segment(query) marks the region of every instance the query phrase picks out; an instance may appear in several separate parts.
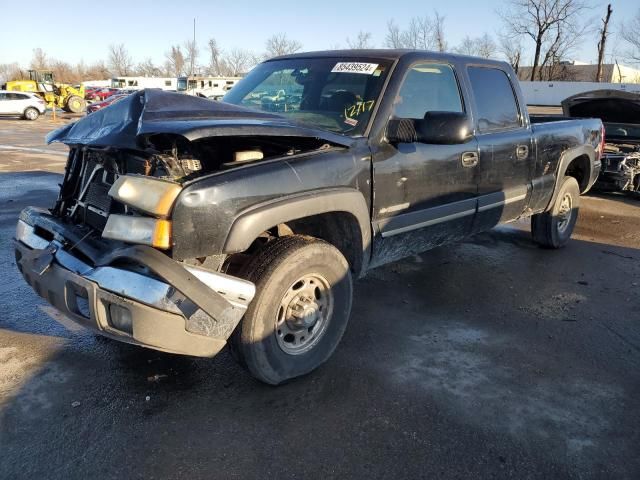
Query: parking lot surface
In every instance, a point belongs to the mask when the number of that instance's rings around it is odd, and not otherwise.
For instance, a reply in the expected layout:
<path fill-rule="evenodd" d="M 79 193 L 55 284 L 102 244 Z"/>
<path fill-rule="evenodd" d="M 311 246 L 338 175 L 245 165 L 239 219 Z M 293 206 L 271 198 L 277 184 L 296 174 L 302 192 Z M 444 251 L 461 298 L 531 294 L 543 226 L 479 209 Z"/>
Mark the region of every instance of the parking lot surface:
<path fill-rule="evenodd" d="M 575 237 L 563 251 L 541 250 L 530 241 L 526 222 L 479 235 L 471 241 L 437 249 L 376 270 L 356 285 L 353 314 L 343 341 L 329 362 L 311 375 L 277 388 L 258 383 L 233 362 L 227 350 L 212 360 L 178 357 L 101 339 L 72 324 L 41 300 L 21 278 L 13 260 L 12 240 L 17 214 L 26 205 L 50 206 L 55 198 L 66 147 L 43 145 L 43 135 L 58 124 L 0 119 L 0 422 L 0 478 L 408 478 L 640 478 L 640 199 L 622 196 L 590 194 L 583 199 Z"/>

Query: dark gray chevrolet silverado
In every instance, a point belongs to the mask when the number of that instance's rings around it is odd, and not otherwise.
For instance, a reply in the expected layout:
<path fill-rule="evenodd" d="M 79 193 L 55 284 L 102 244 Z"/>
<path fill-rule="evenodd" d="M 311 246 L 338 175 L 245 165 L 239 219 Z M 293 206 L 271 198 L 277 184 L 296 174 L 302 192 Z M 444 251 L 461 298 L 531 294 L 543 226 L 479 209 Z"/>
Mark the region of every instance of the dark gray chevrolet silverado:
<path fill-rule="evenodd" d="M 309 372 L 327 360 L 340 341 L 351 313 L 352 281 L 374 267 L 524 217 L 531 217 L 533 239 L 544 247 L 557 248 L 567 243 L 576 222 L 580 194 L 589 190 L 599 174 L 603 135 L 601 120 L 585 119 L 531 124 L 513 70 L 503 62 L 421 51 L 356 50 L 308 53 L 276 58 L 258 65 L 219 102 L 159 91 L 143 91 L 50 134 L 47 140 L 66 143 L 71 148 L 58 199 L 50 210 L 26 208 L 18 221 L 15 246 L 17 265 L 34 290 L 74 321 L 114 339 L 164 351 L 199 356 L 214 356 L 229 342 L 233 354 L 259 379 L 274 385 Z"/>

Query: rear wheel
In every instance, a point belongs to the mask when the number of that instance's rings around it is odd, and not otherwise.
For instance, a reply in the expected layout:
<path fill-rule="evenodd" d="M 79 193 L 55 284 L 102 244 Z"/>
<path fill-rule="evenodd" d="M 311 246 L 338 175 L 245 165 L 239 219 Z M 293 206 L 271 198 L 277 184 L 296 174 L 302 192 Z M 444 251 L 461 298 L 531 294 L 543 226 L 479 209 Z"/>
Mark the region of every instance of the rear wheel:
<path fill-rule="evenodd" d="M 556 249 L 565 246 L 571 236 L 577 220 L 579 211 L 580 190 L 577 181 L 574 177 L 565 177 L 559 189 L 553 208 L 549 211 L 539 214 L 533 215 L 531 221 L 532 235 L 534 240 L 543 247 Z"/>
<path fill-rule="evenodd" d="M 233 334 L 230 342 L 234 355 L 255 377 L 264 382 L 275 385 L 311 372 L 327 360 L 338 344 L 345 330 L 350 314 L 352 298 L 352 279 L 347 261 L 338 249 L 323 241 L 303 236 L 287 236 L 273 241 L 254 257 L 245 270 L 244 276 L 256 284 L 256 294 L 245 315 Z"/>
<path fill-rule="evenodd" d="M 40 113 L 36 108 L 32 107 L 28 107 L 24 112 L 24 118 L 27 120 L 33 121 L 37 119 L 40 115 Z"/>
<path fill-rule="evenodd" d="M 66 106 L 66 110 L 72 113 L 81 113 L 86 108 L 86 103 L 81 97 L 76 95 L 72 95 L 67 99 Z"/>

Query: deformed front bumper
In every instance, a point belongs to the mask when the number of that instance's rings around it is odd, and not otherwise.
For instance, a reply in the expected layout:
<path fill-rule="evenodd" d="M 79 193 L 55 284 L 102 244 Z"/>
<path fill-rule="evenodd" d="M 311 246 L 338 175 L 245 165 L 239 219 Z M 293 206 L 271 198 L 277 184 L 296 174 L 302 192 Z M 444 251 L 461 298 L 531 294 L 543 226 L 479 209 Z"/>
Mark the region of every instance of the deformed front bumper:
<path fill-rule="evenodd" d="M 207 357 L 213 356 L 221 350 L 246 310 L 255 293 L 255 286 L 250 282 L 220 273 L 179 263 L 151 247 L 139 246 L 124 247 L 105 253 L 89 262 L 84 255 L 76 255 L 74 250 L 79 250 L 72 227 L 67 226 L 44 211 L 28 208 L 22 213 L 16 229 L 15 253 L 17 265 L 26 280 L 38 294 L 75 322 L 114 339 L 167 352 Z M 122 264 L 133 264 L 136 268 L 123 268 Z"/>

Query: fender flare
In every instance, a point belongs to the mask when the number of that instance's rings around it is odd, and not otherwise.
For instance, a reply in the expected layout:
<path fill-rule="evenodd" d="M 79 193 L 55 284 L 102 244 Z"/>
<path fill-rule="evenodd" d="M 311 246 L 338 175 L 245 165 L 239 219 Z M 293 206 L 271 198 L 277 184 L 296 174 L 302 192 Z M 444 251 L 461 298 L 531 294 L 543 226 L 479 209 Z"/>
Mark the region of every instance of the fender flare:
<path fill-rule="evenodd" d="M 339 188 L 316 191 L 311 191 L 258 204 L 243 211 L 238 215 L 231 226 L 223 248 L 223 253 L 237 253 L 247 250 L 251 244 L 262 232 L 279 224 L 319 214 L 335 212 L 345 212 L 354 216 L 360 229 L 362 245 L 362 265 L 361 272 L 365 271 L 369 261 L 371 249 L 372 230 L 369 209 L 362 193 L 356 189 L 346 188 Z"/>
<path fill-rule="evenodd" d="M 591 179 L 593 175 L 595 156 L 595 149 L 589 145 L 582 145 L 568 149 L 564 152 L 563 152 L 558 163 L 558 167 L 552 196 L 545 210 L 548 211 L 555 203 L 561 182 L 570 163 L 578 157 L 586 155 L 589 159 L 589 169 L 587 183 L 587 187 L 583 189 L 581 185 L 581 194 L 586 192 L 591 186 Z"/>

